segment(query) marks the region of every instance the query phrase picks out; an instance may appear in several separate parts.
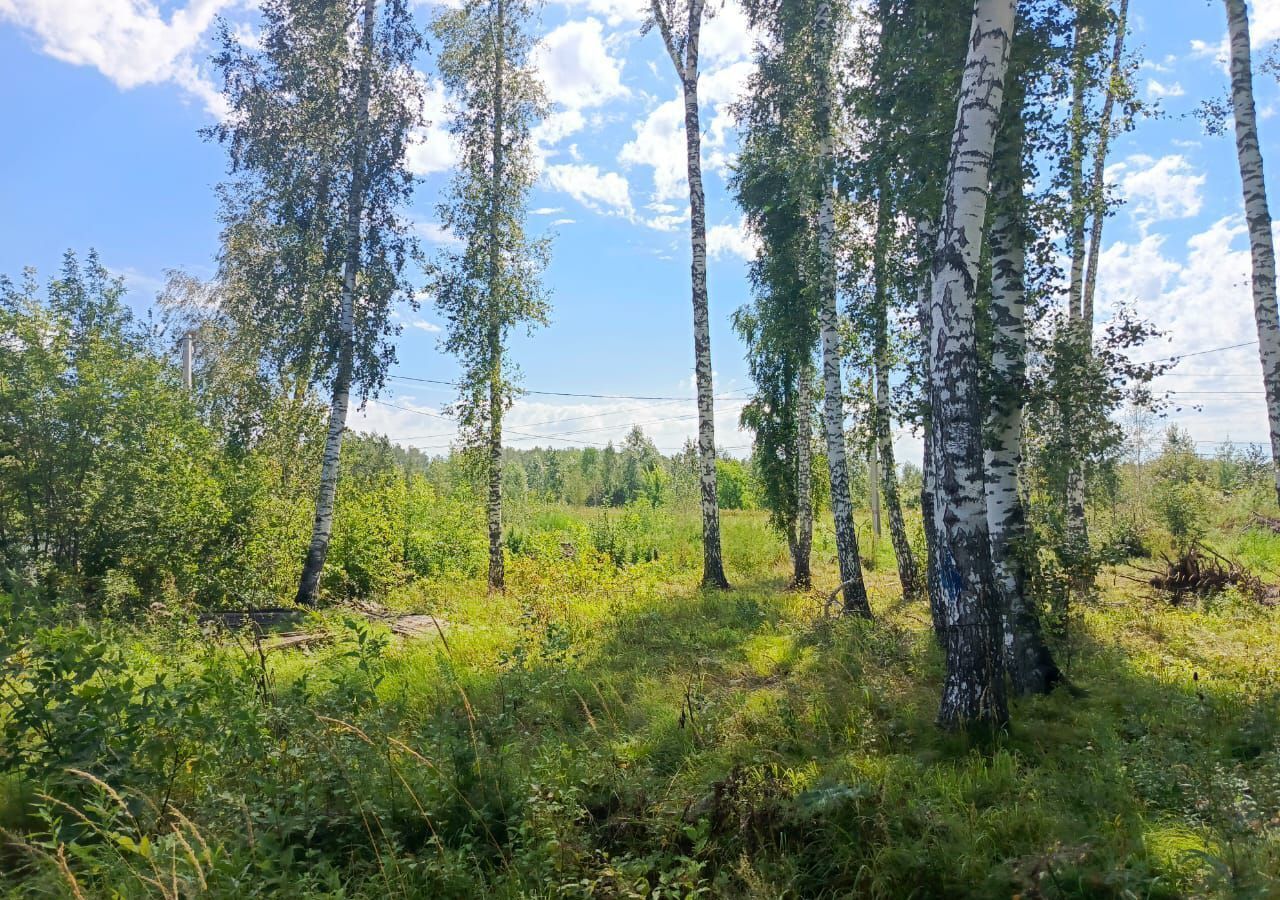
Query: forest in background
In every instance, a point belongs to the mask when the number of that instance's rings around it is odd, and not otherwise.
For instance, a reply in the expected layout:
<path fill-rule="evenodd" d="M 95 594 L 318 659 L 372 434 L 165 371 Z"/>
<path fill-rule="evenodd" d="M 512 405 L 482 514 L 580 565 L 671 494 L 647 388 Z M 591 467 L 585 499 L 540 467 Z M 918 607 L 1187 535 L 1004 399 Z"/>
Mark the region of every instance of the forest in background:
<path fill-rule="evenodd" d="M 0 887 L 13 896 L 1025 896 L 1272 896 L 1280 887 L 1280 465 L 1280 330 L 1245 2 L 1226 0 L 1232 92 L 1201 110 L 1210 132 L 1234 126 L 1253 261 L 1253 300 L 1273 444 L 1200 455 L 1188 435 L 1164 424 L 1153 379 L 1179 363 L 1149 346 L 1160 330 L 1126 309 L 1094 310 L 1102 227 L 1115 205 L 1103 178 L 1109 141 L 1149 111 L 1133 94 L 1126 0 L 885 0 L 857 8 L 822 0 L 744 4 L 759 38 L 750 90 L 736 105 L 740 145 L 731 187 L 758 242 L 750 302 L 732 313 L 754 383 L 740 416 L 754 443 L 743 459 L 717 448 L 698 96 L 702 0 L 652 0 L 648 30 L 665 46 L 684 99 L 697 440 L 663 454 L 636 425 L 621 443 L 513 450 L 504 417 L 522 390 L 509 338 L 548 325 L 551 300 L 540 280 L 554 245 L 526 228 L 544 100 L 530 58 L 537 11 L 521 0 L 475 0 L 436 13 L 427 34 L 402 0 L 264 0 L 262 40 L 248 44 L 226 27 L 216 59 L 229 115 L 203 134 L 228 150 L 218 275 L 204 282 L 176 270 L 145 317 L 93 252 L 67 253 L 61 271 L 0 279 Z M 395 355 L 393 305 L 419 297 L 421 282 L 446 324 L 440 347 L 459 361 L 453 446 L 434 455 L 350 430 L 349 410 L 382 395 Z M 407 134 L 423 120 L 413 59 L 430 50 L 447 88 L 460 163 L 438 213 L 456 242 L 427 258 L 402 213 L 415 182 L 405 165 Z M 923 467 L 895 460 L 895 428 L 923 437 Z"/>

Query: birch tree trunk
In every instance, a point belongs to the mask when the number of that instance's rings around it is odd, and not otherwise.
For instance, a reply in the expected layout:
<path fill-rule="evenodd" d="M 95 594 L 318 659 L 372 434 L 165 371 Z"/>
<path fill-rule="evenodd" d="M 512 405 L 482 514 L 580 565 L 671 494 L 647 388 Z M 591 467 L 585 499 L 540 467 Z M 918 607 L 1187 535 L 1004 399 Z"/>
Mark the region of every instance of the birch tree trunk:
<path fill-rule="evenodd" d="M 692 261 L 691 267 L 696 387 L 697 396 L 701 503 L 704 559 L 702 582 L 704 586 L 727 589 L 729 585 L 723 566 L 718 511 L 712 365 L 711 361 L 706 259 L 705 199 L 701 175 L 697 69 L 697 34 L 691 38 L 686 71 L 693 73 L 684 78 L 685 123 L 689 190 Z"/>
<path fill-rule="evenodd" d="M 995 213 L 990 234 L 992 358 L 985 455 L 987 517 L 995 582 L 1002 605 L 1004 661 L 1016 694 L 1048 693 L 1062 678 L 1043 637 L 1038 616 L 1026 597 L 1026 518 L 1020 488 L 1023 441 L 1023 403 L 1026 393 L 1025 264 L 1023 138 L 1021 90 L 1012 87 L 993 175 Z"/>
<path fill-rule="evenodd" d="M 503 44 L 505 29 L 503 0 L 495 0 L 496 24 L 492 30 L 494 61 L 494 114 L 491 155 L 492 159 L 491 204 L 489 219 L 488 352 L 490 357 L 489 406 L 487 523 L 489 552 L 488 589 L 490 593 L 503 591 L 505 587 L 505 572 L 502 545 L 502 421 L 503 411 L 501 330 L 498 311 L 502 300 L 503 286 L 500 224 L 501 216 L 500 192 L 504 173 L 504 89 L 503 78 L 505 55 Z"/>
<path fill-rule="evenodd" d="M 867 459 L 868 467 L 868 495 L 872 534 L 877 541 L 882 535 L 880 464 L 878 450 L 878 441 L 873 438 L 868 449 Z M 873 394 L 872 404 L 874 408 L 875 399 Z M 875 556 L 874 540 L 872 555 Z"/>
<path fill-rule="evenodd" d="M 894 550 L 903 598 L 909 600 L 917 598 L 920 592 L 919 575 L 916 559 L 907 534 L 902 508 L 889 411 L 890 396 L 889 387 L 889 366 L 878 364 L 876 374 L 877 443 L 879 450 L 881 476 L 880 481 L 887 513 L 891 540 Z"/>
<path fill-rule="evenodd" d="M 1093 204 L 1087 267 L 1083 286 L 1082 307 L 1082 319 L 1088 326 L 1091 337 L 1094 318 L 1094 301 L 1103 229 L 1107 213 L 1105 183 L 1105 166 L 1108 153 L 1117 88 L 1122 74 L 1129 0 L 1120 0 L 1110 67 L 1110 76 L 1099 123 L 1099 140 L 1094 159 L 1093 176 Z"/>
<path fill-rule="evenodd" d="M 706 266 L 705 198 L 701 175 L 699 106 L 698 102 L 699 46 L 704 0 L 689 0 L 684 34 L 677 36 L 663 0 L 650 0 L 650 14 L 660 33 L 681 82 L 684 103 L 687 169 L 690 204 L 691 269 L 696 389 L 698 412 L 698 442 L 704 562 L 702 585 L 724 589 L 729 587 L 723 565 L 719 524 L 715 449 L 713 381 L 710 351 L 709 315 Z"/>
<path fill-rule="evenodd" d="M 975 291 L 988 202 L 989 175 L 1015 18 L 1016 0 L 976 0 L 973 27 L 961 86 L 933 267 L 930 396 L 935 431 L 938 490 L 934 505 L 940 532 L 938 563 L 942 588 L 941 608 L 947 673 L 937 720 L 947 729 L 1004 727 L 1008 719 L 1001 649 L 1001 615 L 992 571 L 985 494 L 975 319 Z"/>
<path fill-rule="evenodd" d="M 1277 306 L 1276 269 L 1273 233 L 1264 180 L 1263 161 L 1259 145 L 1253 87 L 1248 13 L 1244 0 L 1225 0 L 1229 31 L 1232 104 L 1234 112 L 1236 141 L 1252 260 L 1252 292 L 1272 447 L 1273 473 L 1277 498 L 1280 503 L 1280 317 Z"/>
<path fill-rule="evenodd" d="M 813 526 L 812 483 L 812 375 L 807 366 L 802 368 L 798 379 L 796 429 L 796 496 L 797 500 L 796 535 L 793 550 L 793 573 L 792 586 L 797 589 L 807 589 L 812 586 L 811 561 Z"/>
<path fill-rule="evenodd" d="M 892 210 L 886 186 L 880 184 L 877 217 L 877 230 L 873 248 L 874 316 L 873 363 L 874 367 L 873 444 L 878 460 L 878 477 L 873 492 L 882 493 L 888 519 L 891 540 L 894 550 L 903 598 L 914 599 L 919 594 L 919 573 L 907 533 L 902 511 L 892 433 L 892 408 L 889 378 L 891 366 L 888 317 L 889 278 L 887 257 L 889 236 L 892 220 Z"/>
<path fill-rule="evenodd" d="M 374 0 L 364 0 L 361 41 L 363 58 L 356 99 L 357 134 L 355 139 L 344 232 L 345 254 L 339 304 L 339 344 L 312 536 L 302 570 L 295 602 L 313 606 L 318 599 L 319 582 L 327 556 L 332 533 L 336 493 L 339 477 L 341 448 L 346 426 L 354 359 L 354 317 L 356 281 L 362 255 L 361 232 L 369 105 L 374 26 Z"/>
<path fill-rule="evenodd" d="M 1080 331 L 1081 339 L 1091 343 L 1092 323 L 1083 320 L 1083 290 L 1086 246 L 1085 235 L 1088 202 L 1085 196 L 1083 173 L 1085 150 L 1085 127 L 1084 118 L 1087 75 L 1086 30 L 1081 11 L 1077 10 L 1073 52 L 1069 163 L 1070 168 L 1069 225 L 1068 243 L 1071 257 L 1068 296 L 1068 317 L 1072 327 Z M 1072 459 L 1067 461 L 1065 508 L 1067 537 L 1073 558 L 1080 559 L 1087 553 L 1088 539 L 1086 512 L 1086 484 L 1082 462 Z M 1064 423 L 1065 431 L 1070 434 L 1070 423 Z"/>
<path fill-rule="evenodd" d="M 834 521 L 837 555 L 843 595 L 843 613 L 870 618 L 871 613 L 861 569 L 849 482 L 844 417 L 844 405 L 840 371 L 841 351 L 838 329 L 836 257 L 834 252 L 835 220 L 835 156 L 831 72 L 834 43 L 832 10 L 829 0 L 820 0 L 815 11 L 814 28 L 823 57 L 817 61 L 817 110 L 815 121 L 821 148 L 819 163 L 821 180 L 818 216 L 818 258 L 821 298 L 819 311 L 824 387 L 824 422 L 830 482 L 830 500 Z"/>
<path fill-rule="evenodd" d="M 938 567 L 938 533 L 935 499 L 937 495 L 936 476 L 937 469 L 933 419 L 929 406 L 928 393 L 931 382 L 932 280 L 931 276 L 933 249 L 936 242 L 936 229 L 930 222 L 920 221 L 916 223 L 917 242 L 921 259 L 918 292 L 918 314 L 920 331 L 922 380 L 926 394 L 922 419 L 923 454 L 922 459 L 921 511 L 923 520 L 926 552 L 926 591 L 936 635 L 941 643 L 943 635 L 942 627 L 941 584 Z"/>

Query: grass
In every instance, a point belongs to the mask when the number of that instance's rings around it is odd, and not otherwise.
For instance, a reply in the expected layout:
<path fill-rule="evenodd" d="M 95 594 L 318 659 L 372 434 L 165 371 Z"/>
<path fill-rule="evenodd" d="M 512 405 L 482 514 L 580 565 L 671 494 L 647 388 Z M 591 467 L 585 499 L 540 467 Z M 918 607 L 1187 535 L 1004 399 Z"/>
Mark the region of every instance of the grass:
<path fill-rule="evenodd" d="M 142 750 L 112 779 L 101 760 L 85 759 L 80 768 L 103 776 L 122 802 L 82 778 L 31 773 L 0 783 L 0 822 L 15 840 L 1 884 L 12 895 L 230 896 L 647 897 L 1093 897 L 1276 896 L 1280 891 L 1280 611 L 1227 597 L 1201 607 L 1173 609 L 1119 581 L 1079 612 L 1059 656 L 1075 689 L 1016 703 L 1010 733 L 991 743 L 939 732 L 933 725 L 942 672 L 924 604 L 901 603 L 888 539 L 879 540 L 867 574 L 877 618 L 873 623 L 823 619 L 822 598 L 836 583 L 831 536 L 816 536 L 814 593 L 787 592 L 785 550 L 758 513 L 726 512 L 722 521 L 732 592 L 700 592 L 696 519 L 668 511 L 611 511 L 607 536 L 598 511 L 529 509 L 513 525 L 525 543 L 510 559 L 507 595 L 488 598 L 479 582 L 421 582 L 391 600 L 401 609 L 434 613 L 453 624 L 444 637 L 403 643 L 329 620 L 340 639 L 328 649 L 274 656 L 265 669 L 233 648 L 206 651 L 188 626 L 102 629 L 140 685 L 168 670 L 170 680 L 210 682 L 186 720 L 178 773 L 157 779 Z M 1280 557 L 1276 536 L 1231 532 L 1232 549 L 1260 566 Z M 609 553 L 639 543 L 638 561 L 617 567 Z M 85 813 L 90 828 L 54 801 L 33 800 L 41 790 Z"/>

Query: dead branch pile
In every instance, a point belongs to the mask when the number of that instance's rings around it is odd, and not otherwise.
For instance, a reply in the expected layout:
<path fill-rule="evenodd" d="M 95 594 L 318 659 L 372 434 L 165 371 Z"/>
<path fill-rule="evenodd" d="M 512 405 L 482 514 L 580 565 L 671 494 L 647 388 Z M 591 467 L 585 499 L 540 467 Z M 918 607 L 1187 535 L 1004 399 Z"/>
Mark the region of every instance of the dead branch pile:
<path fill-rule="evenodd" d="M 1190 598 L 1203 599 L 1216 595 L 1233 586 L 1243 595 L 1262 603 L 1273 603 L 1277 595 L 1276 586 L 1269 586 L 1239 563 L 1200 543 L 1193 543 L 1173 557 L 1161 553 L 1165 565 L 1163 569 L 1137 568 L 1149 577 L 1145 581 L 1157 591 L 1167 596 L 1171 605 L 1178 606 Z"/>
<path fill-rule="evenodd" d="M 1274 518 L 1258 513 L 1254 513 L 1252 517 L 1255 526 L 1267 529 L 1274 533 L 1280 534 L 1280 519 Z"/>

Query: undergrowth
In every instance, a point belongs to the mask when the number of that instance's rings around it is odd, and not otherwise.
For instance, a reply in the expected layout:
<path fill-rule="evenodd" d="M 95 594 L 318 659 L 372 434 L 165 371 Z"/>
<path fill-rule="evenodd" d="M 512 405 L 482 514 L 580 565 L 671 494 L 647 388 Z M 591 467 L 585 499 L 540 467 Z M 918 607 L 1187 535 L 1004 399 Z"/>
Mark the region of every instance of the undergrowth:
<path fill-rule="evenodd" d="M 4 599 L 0 648 L 2 887 L 9 896 L 620 897 L 1268 897 L 1280 893 L 1280 611 L 1231 596 L 1177 610 L 1120 580 L 1077 610 L 1067 642 L 1057 648 L 1072 687 L 1014 705 L 1012 730 L 993 742 L 940 733 L 933 724 L 942 671 L 924 605 L 898 599 L 891 550 L 883 540 L 868 571 L 876 622 L 824 619 L 821 591 L 835 586 L 831 535 L 817 535 L 814 593 L 787 592 L 785 551 L 758 513 L 725 513 L 723 525 L 732 592 L 697 591 L 697 519 L 668 510 L 573 511 L 528 509 L 510 530 L 507 594 L 489 598 L 475 578 L 416 581 L 389 601 L 400 609 L 434 613 L 447 623 L 442 637 L 405 640 L 339 611 L 316 619 L 334 640 L 305 650 L 269 653 L 249 639 L 209 633 L 180 613 L 126 625 L 84 620 L 16 593 Z M 1280 537 L 1235 529 L 1216 538 L 1259 566 L 1280 556 Z"/>

